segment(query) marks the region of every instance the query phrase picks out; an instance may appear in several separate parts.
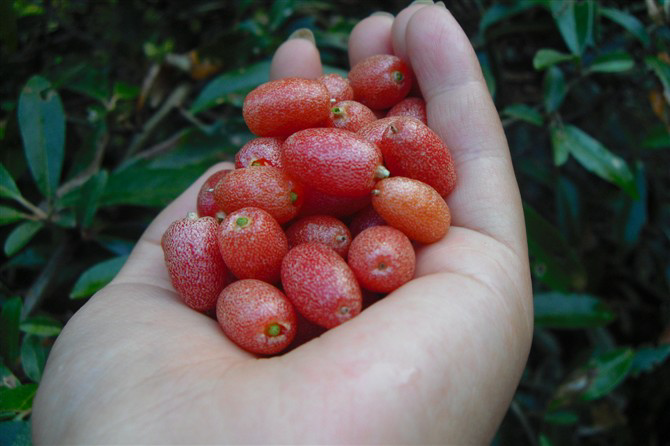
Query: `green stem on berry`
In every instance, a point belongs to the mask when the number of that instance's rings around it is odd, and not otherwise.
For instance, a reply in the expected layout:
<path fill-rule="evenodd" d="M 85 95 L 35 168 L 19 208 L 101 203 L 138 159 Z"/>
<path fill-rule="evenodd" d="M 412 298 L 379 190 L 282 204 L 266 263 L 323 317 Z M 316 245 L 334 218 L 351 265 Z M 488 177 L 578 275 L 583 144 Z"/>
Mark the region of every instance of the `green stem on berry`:
<path fill-rule="evenodd" d="M 289 193 L 291 203 L 294 204 L 298 199 L 298 194 L 294 193 L 296 192 L 291 191 L 290 194 Z"/>
<path fill-rule="evenodd" d="M 270 337 L 275 337 L 281 334 L 282 329 L 281 325 L 277 323 L 274 323 L 266 327 L 266 335 Z"/>
<path fill-rule="evenodd" d="M 375 173 L 375 178 L 379 179 L 383 179 L 389 177 L 390 175 L 390 171 L 382 165 L 381 165 L 376 168 Z"/>
<path fill-rule="evenodd" d="M 373 189 L 371 192 L 372 195 L 374 196 L 378 196 L 380 193 L 381 192 L 377 189 Z"/>
<path fill-rule="evenodd" d="M 198 216 L 197 212 L 188 212 L 187 217 L 189 219 L 193 220 L 198 218 Z"/>
<path fill-rule="evenodd" d="M 393 81 L 399 84 L 403 82 L 404 78 L 404 76 L 402 72 L 398 71 L 395 71 L 391 73 L 391 74 Z"/>
<path fill-rule="evenodd" d="M 338 106 L 331 108 L 331 112 L 335 115 L 342 115 L 344 114 L 344 110 L 340 107 Z"/>
<path fill-rule="evenodd" d="M 236 225 L 241 228 L 247 227 L 250 221 L 248 217 L 238 217 L 236 221 Z"/>

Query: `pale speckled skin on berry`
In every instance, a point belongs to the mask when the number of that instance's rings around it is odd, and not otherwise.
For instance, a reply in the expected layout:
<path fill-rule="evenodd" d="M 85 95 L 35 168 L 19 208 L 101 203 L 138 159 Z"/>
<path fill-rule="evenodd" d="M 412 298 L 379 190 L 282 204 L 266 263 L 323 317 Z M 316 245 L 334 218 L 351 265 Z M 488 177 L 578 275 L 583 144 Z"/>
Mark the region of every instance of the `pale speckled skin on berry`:
<path fill-rule="evenodd" d="M 291 249 L 282 262 L 281 278 L 284 291 L 295 307 L 307 320 L 326 328 L 332 328 L 350 319 L 360 313 L 362 306 L 362 296 L 360 287 L 352 271 L 343 259 L 332 249 L 322 244 L 316 243 L 305 243 Z"/>
<path fill-rule="evenodd" d="M 214 196 L 215 185 L 226 175 L 232 171 L 231 169 L 225 169 L 216 172 L 206 179 L 199 191 L 196 201 L 197 214 L 202 217 L 204 216 L 208 216 L 216 218 L 218 213 L 223 210 L 218 205 Z"/>
<path fill-rule="evenodd" d="M 396 121 L 399 117 L 385 117 L 371 122 L 361 128 L 357 132 L 360 136 L 372 143 L 378 146 L 382 138 L 384 133 L 387 129 L 390 124 Z"/>
<path fill-rule="evenodd" d="M 276 354 L 284 350 L 293 340 L 297 332 L 297 325 L 296 314 L 291 303 L 281 291 L 275 287 L 262 281 L 250 279 L 236 281 L 226 287 L 221 293 L 216 306 L 216 313 L 217 319 L 225 335 L 239 346 L 252 353 L 264 355 Z M 278 324 L 280 328 L 279 334 L 275 336 L 269 336 L 266 329 L 273 324 Z"/>
<path fill-rule="evenodd" d="M 360 103 L 355 101 L 339 101 L 331 109 L 329 121 L 330 126 L 354 132 L 356 132 L 369 123 L 377 120 L 376 116 L 371 109 Z M 339 113 L 334 113 L 336 109 Z"/>
<path fill-rule="evenodd" d="M 244 145 L 235 155 L 235 164 L 236 168 L 250 167 L 255 163 L 262 166 L 271 166 L 281 168 L 281 148 L 284 138 L 276 137 L 259 137 L 251 140 Z"/>
<path fill-rule="evenodd" d="M 327 194 L 339 196 L 356 197 L 369 193 L 375 182 L 376 169 L 382 164 L 381 152 L 376 145 L 370 143 L 355 133 L 335 128 L 313 128 L 294 133 L 284 143 L 282 147 L 282 162 L 286 171 L 303 183 L 307 187 L 312 187 Z"/>
<path fill-rule="evenodd" d="M 389 125 L 378 145 L 382 152 L 385 164 L 393 176 L 402 176 L 416 179 L 428 184 L 434 188 L 445 198 L 456 186 L 457 178 L 454 163 L 450 151 L 438 135 L 427 126 L 418 120 L 410 117 L 398 117 L 398 119 Z"/>
<path fill-rule="evenodd" d="M 383 218 L 378 214 L 372 205 L 370 205 L 353 216 L 349 225 L 349 228 L 353 237 L 355 237 L 364 230 L 370 227 L 385 225 L 387 224 Z"/>
<path fill-rule="evenodd" d="M 370 204 L 371 198 L 369 194 L 354 198 L 330 195 L 313 189 L 304 188 L 304 200 L 297 217 L 302 217 L 312 215 L 324 214 L 336 217 L 345 217 L 351 215 Z"/>
<path fill-rule="evenodd" d="M 372 204 L 375 209 L 388 224 L 403 232 L 409 239 L 425 244 L 437 242 L 446 235 L 451 223 L 450 211 L 442 196 L 432 187 L 420 181 L 404 177 L 391 177 L 378 181 L 373 191 Z"/>
<path fill-rule="evenodd" d="M 415 253 L 412 244 L 405 234 L 399 230 L 389 226 L 375 226 L 366 229 L 356 236 L 351 245 L 348 263 L 362 287 L 373 292 L 388 293 L 393 291 L 413 278 L 415 269 Z"/>
<path fill-rule="evenodd" d="M 421 98 L 413 97 L 409 97 L 404 99 L 390 109 L 386 116 L 388 117 L 401 116 L 412 117 L 419 120 L 425 124 L 427 124 L 427 116 L 425 100 Z"/>
<path fill-rule="evenodd" d="M 328 119 L 331 103 L 327 88 L 324 84 L 316 80 L 296 78 L 285 78 L 262 84 L 246 96 L 243 107 L 243 117 L 251 132 L 258 136 L 276 136 L 285 137 L 299 130 L 323 125 Z"/>
<path fill-rule="evenodd" d="M 269 213 L 281 224 L 291 220 L 298 212 L 303 202 L 303 189 L 302 185 L 289 176 L 282 169 L 270 166 L 255 166 L 234 170 L 219 181 L 214 189 L 214 196 L 218 205 L 226 214 L 245 207 L 258 207 Z M 296 200 L 292 202 L 292 193 L 295 194 Z"/>
<path fill-rule="evenodd" d="M 331 102 L 331 104 L 335 102 L 353 100 L 354 98 L 354 93 L 347 79 L 336 73 L 331 73 L 320 76 L 317 80 L 323 83 L 327 88 Z"/>
<path fill-rule="evenodd" d="M 218 223 L 214 218 L 206 216 L 199 218 L 186 218 L 175 221 L 167 229 L 161 239 L 161 244 L 164 254 L 165 263 L 173 286 L 185 304 L 196 311 L 205 312 L 215 307 L 218 295 L 228 282 L 228 270 L 219 251 L 217 243 Z"/>
<path fill-rule="evenodd" d="M 401 101 L 410 91 L 413 81 L 413 76 L 408 66 L 398 57 L 391 55 L 374 55 L 364 59 L 356 64 L 351 70 L 348 75 L 349 82 L 354 92 L 354 99 L 373 109 L 387 109 Z M 401 72 L 404 79 L 398 83 L 392 78 L 395 71 Z"/>
<path fill-rule="evenodd" d="M 296 221 L 289 227 L 285 230 L 289 245 L 289 249 L 303 243 L 322 243 L 330 247 L 342 257 L 346 259 L 348 251 L 352 238 L 350 231 L 344 223 L 338 219 L 327 215 L 316 215 L 302 218 Z"/>
<path fill-rule="evenodd" d="M 270 214 L 259 208 L 248 207 L 232 212 L 222 221 L 218 233 L 218 247 L 225 263 L 238 279 L 256 279 L 275 284 L 279 281 L 282 261 L 288 250 L 288 243 L 284 232 L 279 224 Z M 237 222 L 240 217 L 248 218 L 248 224 L 241 228 Z"/>

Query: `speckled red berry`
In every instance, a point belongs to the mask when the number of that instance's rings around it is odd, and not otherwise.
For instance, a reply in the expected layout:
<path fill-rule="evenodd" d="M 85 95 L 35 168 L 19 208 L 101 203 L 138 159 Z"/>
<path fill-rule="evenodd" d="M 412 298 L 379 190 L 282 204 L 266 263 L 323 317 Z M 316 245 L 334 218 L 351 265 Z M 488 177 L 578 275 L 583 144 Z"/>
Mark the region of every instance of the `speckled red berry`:
<path fill-rule="evenodd" d="M 304 191 L 304 200 L 297 217 L 324 214 L 340 218 L 351 215 L 370 204 L 371 198 L 369 194 L 363 195 L 359 197 L 348 197 L 336 196 L 321 192 L 314 189 L 306 188 Z"/>
<path fill-rule="evenodd" d="M 386 116 L 389 117 L 399 116 L 412 117 L 419 120 L 425 124 L 427 124 L 427 117 L 425 99 L 414 97 L 408 97 L 398 103 L 389 110 Z"/>
<path fill-rule="evenodd" d="M 373 55 L 357 63 L 347 75 L 354 93 L 354 99 L 373 109 L 384 109 L 392 107 L 403 99 L 410 91 L 413 80 L 413 76 L 407 64 L 397 57 L 392 55 Z"/>
<path fill-rule="evenodd" d="M 330 247 L 341 256 L 346 259 L 348 251 L 352 238 L 350 231 L 344 223 L 340 220 L 331 216 L 323 215 L 316 215 L 302 218 L 296 221 L 287 228 L 285 232 L 289 243 L 289 249 L 303 243 L 322 243 Z"/>
<path fill-rule="evenodd" d="M 355 132 L 356 132 L 369 123 L 378 119 L 375 115 L 369 108 L 358 102 L 354 101 L 340 101 L 331 108 L 329 122 L 329 126 Z"/>
<path fill-rule="evenodd" d="M 223 177 L 232 171 L 231 169 L 225 169 L 216 172 L 207 178 L 201 187 L 197 196 L 196 205 L 198 215 L 202 217 L 207 216 L 218 218 L 222 210 L 217 203 L 214 194 L 215 187 Z"/>
<path fill-rule="evenodd" d="M 387 224 L 381 216 L 375 211 L 374 207 L 370 205 L 358 212 L 353 216 L 349 225 L 349 228 L 353 237 L 355 237 L 364 230 L 370 227 L 385 225 Z"/>
<path fill-rule="evenodd" d="M 252 167 L 257 166 L 271 166 L 281 168 L 281 162 L 280 151 L 284 138 L 274 137 L 259 137 L 251 140 L 244 145 L 235 155 L 235 164 L 236 168 Z"/>
<path fill-rule="evenodd" d="M 335 73 L 331 73 L 320 76 L 318 80 L 324 84 L 328 91 L 331 103 L 332 104 L 341 101 L 354 100 L 354 95 L 353 90 L 350 85 L 348 80 L 340 75 Z"/>

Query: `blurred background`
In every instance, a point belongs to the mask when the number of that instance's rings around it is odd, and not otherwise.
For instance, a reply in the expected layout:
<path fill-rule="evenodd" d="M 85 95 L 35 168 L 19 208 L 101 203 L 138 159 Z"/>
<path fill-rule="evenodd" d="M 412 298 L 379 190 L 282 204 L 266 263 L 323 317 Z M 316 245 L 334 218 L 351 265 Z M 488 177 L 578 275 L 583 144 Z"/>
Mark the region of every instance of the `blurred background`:
<path fill-rule="evenodd" d="M 0 0 L 0 242 L 2 249 L 0 268 L 0 444 L 30 445 L 30 409 L 50 347 L 68 318 L 115 275 L 142 231 L 157 213 L 214 162 L 230 159 L 251 136 L 241 118 L 243 95 L 267 79 L 271 54 L 295 29 L 312 29 L 327 71 L 347 73 L 347 36 L 357 21 L 378 10 L 398 12 L 408 3 L 396 1 L 202 0 L 189 2 L 138 0 L 58 1 Z M 509 411 L 495 439 L 495 445 L 670 445 L 670 78 L 670 1 L 449 0 L 445 2 L 472 40 L 507 134 L 524 203 L 535 293 L 535 337 L 528 365 Z"/>

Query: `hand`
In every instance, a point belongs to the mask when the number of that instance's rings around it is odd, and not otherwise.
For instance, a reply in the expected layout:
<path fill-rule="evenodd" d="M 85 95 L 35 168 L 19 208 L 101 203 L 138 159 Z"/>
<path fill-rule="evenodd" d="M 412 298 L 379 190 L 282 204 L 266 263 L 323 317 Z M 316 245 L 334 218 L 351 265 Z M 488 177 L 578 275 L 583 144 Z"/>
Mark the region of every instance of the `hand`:
<path fill-rule="evenodd" d="M 224 166 L 216 165 L 158 216 L 137 244 L 125 266 L 112 283 L 94 296 L 69 322 L 53 347 L 34 406 L 33 427 L 36 443 L 302 443 L 413 443 L 466 444 L 490 442 L 507 409 L 526 361 L 533 329 L 531 289 L 522 207 L 505 137 L 470 43 L 450 13 L 440 6 L 411 5 L 395 18 L 375 15 L 360 22 L 351 34 L 349 59 L 352 65 L 368 55 L 392 52 L 411 63 L 427 103 L 428 122 L 452 150 L 460 182 L 448 199 L 454 222 L 446 239 L 420 249 L 417 256 L 416 278 L 346 323 L 281 356 L 260 360 L 236 347 L 223 334 L 215 321 L 185 307 L 172 289 L 164 264 L 159 238 L 170 223 L 194 210 L 196 193 L 205 177 Z M 317 49 L 305 38 L 288 40 L 276 53 L 272 66 L 272 77 L 296 76 L 315 77 L 322 73 Z"/>

